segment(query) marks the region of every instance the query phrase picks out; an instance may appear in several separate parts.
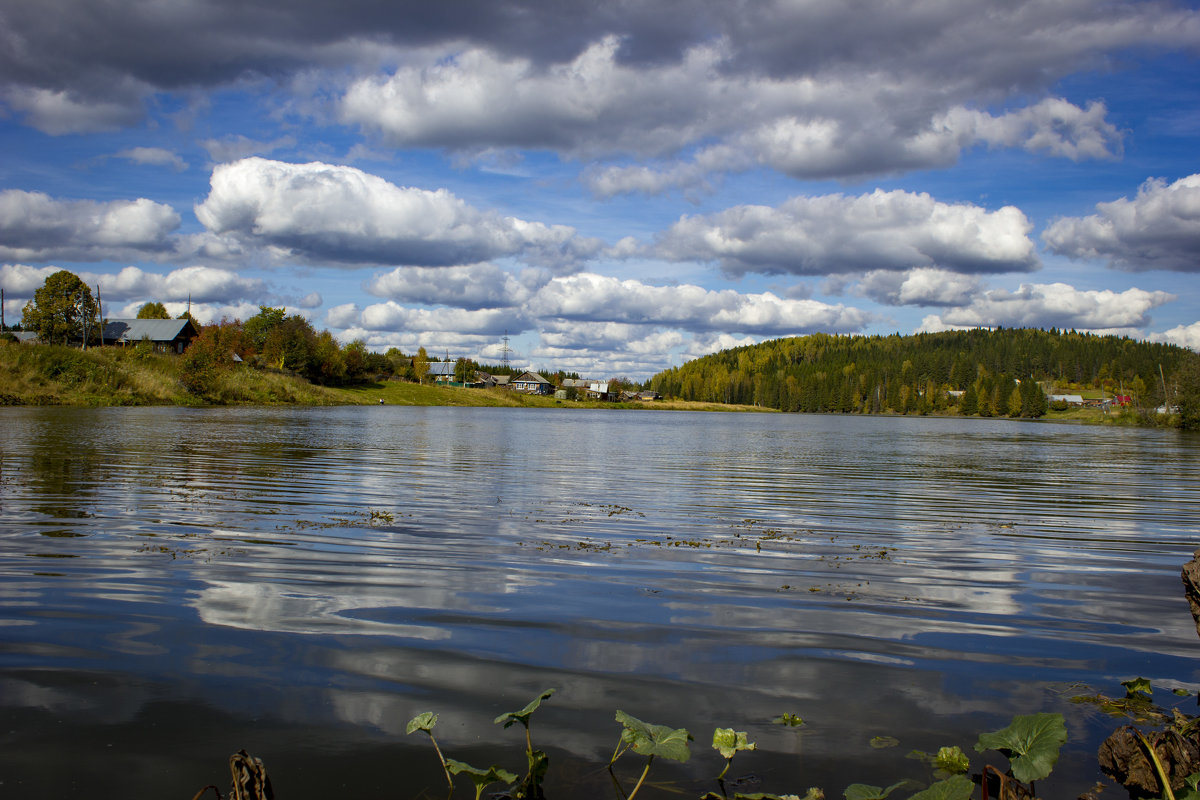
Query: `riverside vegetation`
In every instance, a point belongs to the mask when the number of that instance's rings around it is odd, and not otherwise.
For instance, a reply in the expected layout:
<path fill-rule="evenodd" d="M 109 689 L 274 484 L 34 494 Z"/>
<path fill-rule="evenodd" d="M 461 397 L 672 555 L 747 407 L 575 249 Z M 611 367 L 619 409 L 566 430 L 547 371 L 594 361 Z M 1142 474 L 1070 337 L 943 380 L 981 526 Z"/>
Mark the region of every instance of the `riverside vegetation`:
<path fill-rule="evenodd" d="M 1036 783 L 1050 776 L 1069 737 L 1062 713 L 1042 713 L 1015 716 L 1007 727 L 979 735 L 973 749 L 985 758 L 973 775 L 971 757 L 957 744 L 943 746 L 935 753 L 912 751 L 908 757 L 922 766 L 922 777 L 903 779 L 886 787 L 857 783 L 844 787 L 843 800 L 886 800 L 904 790 L 907 800 L 986 800 L 1036 800 Z M 1111 717 L 1128 720 L 1102 743 L 1097 757 L 1102 772 L 1135 800 L 1200 800 L 1200 717 L 1180 712 L 1179 702 L 1198 698 L 1195 692 L 1178 687 L 1169 693 L 1175 700 L 1170 709 L 1154 703 L 1155 689 L 1149 680 L 1139 677 L 1124 681 L 1125 697 L 1111 698 L 1099 693 L 1071 698 L 1072 703 L 1092 705 Z M 527 769 L 523 778 L 495 763 L 482 768 L 445 756 L 434 735 L 439 716 L 427 710 L 409 720 L 406 734 L 422 733 L 429 737 L 446 782 L 448 800 L 455 795 L 457 776 L 467 775 L 477 800 L 490 785 L 509 787 L 491 796 L 510 800 L 545 800 L 544 786 L 550 757 L 532 744 L 531 718 L 557 690 L 548 688 L 518 711 L 502 713 L 492 721 L 508 728 L 519 722 L 523 728 Z M 657 758 L 687 763 L 694 736 L 684 728 L 648 723 L 618 709 L 614 720 L 622 727 L 607 766 L 617 800 L 635 800 Z M 738 791 L 740 781 L 725 779 L 735 755 L 757 749 L 745 731 L 719 727 L 713 731 L 711 745 L 725 763 L 712 779 L 718 790 L 701 793 L 700 800 L 801 800 L 801 795 Z M 232 800 L 273 800 L 274 793 L 263 762 L 242 750 L 230 757 Z M 1200 548 L 1181 570 L 1185 596 L 1200 635 Z M 646 758 L 629 792 L 616 771 L 617 762 L 628 752 Z M 771 721 L 794 729 L 805 722 L 789 711 Z M 1102 783 L 1077 796 L 1082 800 L 1097 800 L 1107 786 Z M 823 788 L 809 787 L 802 799 L 825 800 Z M 669 783 L 665 788 L 671 795 L 688 796 L 687 787 Z M 193 800 L 201 799 L 210 789 L 222 800 L 219 788 L 209 784 L 194 795 Z M 877 737 L 883 747 L 899 743 L 891 737 Z M 998 766 L 992 753 L 1004 757 Z"/>
<path fill-rule="evenodd" d="M 1200 354 L 1172 345 L 1052 329 L 977 329 L 901 336 L 838 336 L 822 334 L 776 340 L 722 351 L 658 373 L 645 383 L 609 377 L 609 392 L 650 388 L 670 401 L 802 412 L 1102 419 L 1130 424 L 1169 424 L 1200 429 Z M 75 275 L 63 270 L 51 276 L 25 309 L 22 323 L 52 345 L 27 345 L 14 351 L 15 337 L 0 334 L 7 347 L 0 348 L 0 404 L 138 405 L 143 404 L 216 405 L 258 403 L 321 404 L 383 402 L 426 405 L 555 405 L 552 401 L 503 392 L 430 393 L 396 389 L 398 383 L 425 384 L 432 357 L 423 348 L 409 356 L 392 347 L 385 353 L 372 352 L 358 339 L 342 346 L 329 331 L 318 331 L 302 316 L 264 305 L 252 318 L 207 325 L 178 360 L 156 355 L 148 340 L 120 353 L 104 347 L 72 352 L 66 342 L 97 343 L 100 335 L 99 305 Z M 460 358 L 454 361 L 454 381 L 465 386 L 479 371 L 511 376 L 520 370 Z M 1064 402 L 1051 408 L 1046 394 L 1077 394 L 1098 402 L 1104 409 L 1070 410 Z M 554 386 L 580 375 L 561 371 L 545 374 Z M 138 316 L 166 316 L 161 304 L 147 303 Z M 1107 400 L 1117 400 L 1109 414 Z"/>

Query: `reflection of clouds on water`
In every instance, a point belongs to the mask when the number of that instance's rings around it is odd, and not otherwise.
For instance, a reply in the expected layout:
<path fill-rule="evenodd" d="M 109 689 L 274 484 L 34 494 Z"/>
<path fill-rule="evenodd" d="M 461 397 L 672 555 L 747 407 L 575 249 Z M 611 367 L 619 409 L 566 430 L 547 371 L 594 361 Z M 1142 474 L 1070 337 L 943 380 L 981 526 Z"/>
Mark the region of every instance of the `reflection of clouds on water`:
<path fill-rule="evenodd" d="M 353 593 L 344 589 L 336 594 L 304 592 L 300 586 L 269 583 L 244 583 L 216 581 L 196 593 L 190 602 L 205 623 L 252 630 L 308 634 L 382 634 L 427 640 L 447 639 L 451 632 L 434 626 L 384 622 L 360 617 L 355 614 L 363 609 L 389 608 L 394 610 L 397 600 L 396 596 L 377 596 Z"/>

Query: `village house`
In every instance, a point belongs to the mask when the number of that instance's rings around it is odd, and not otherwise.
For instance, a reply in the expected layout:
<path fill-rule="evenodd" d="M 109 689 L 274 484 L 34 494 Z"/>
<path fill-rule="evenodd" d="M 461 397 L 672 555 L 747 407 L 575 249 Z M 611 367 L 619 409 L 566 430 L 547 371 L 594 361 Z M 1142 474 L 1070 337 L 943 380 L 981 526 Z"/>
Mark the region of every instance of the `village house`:
<path fill-rule="evenodd" d="M 533 372 L 527 371 L 513 378 L 510 382 L 510 386 L 513 390 L 527 393 L 548 395 L 553 394 L 554 388 L 550 381 L 538 374 Z"/>
<path fill-rule="evenodd" d="M 157 352 L 181 354 L 200 333 L 195 323 L 189 318 L 177 319 L 111 319 L 105 322 L 102 331 L 102 344 L 113 346 L 135 346 L 144 341 L 149 342 Z"/>

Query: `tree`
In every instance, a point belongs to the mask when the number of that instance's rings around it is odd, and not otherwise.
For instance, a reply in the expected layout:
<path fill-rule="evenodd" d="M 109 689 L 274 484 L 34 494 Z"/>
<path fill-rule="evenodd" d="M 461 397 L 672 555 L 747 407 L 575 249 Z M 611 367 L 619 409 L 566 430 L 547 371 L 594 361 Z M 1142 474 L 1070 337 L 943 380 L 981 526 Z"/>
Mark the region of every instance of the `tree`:
<path fill-rule="evenodd" d="M 260 312 L 244 322 L 243 329 L 248 337 L 251 345 L 255 350 L 261 352 L 271 331 L 282 323 L 286 315 L 286 309 L 263 306 L 259 306 Z"/>
<path fill-rule="evenodd" d="M 412 360 L 412 366 L 413 372 L 418 383 L 423 383 L 429 368 L 429 357 L 424 347 L 420 347 L 417 354 Z"/>
<path fill-rule="evenodd" d="M 1174 374 L 1174 404 L 1178 411 L 1180 427 L 1187 430 L 1200 430 L 1200 355 L 1193 355 L 1179 366 Z"/>
<path fill-rule="evenodd" d="M 91 290 L 77 275 L 65 270 L 61 270 L 49 276 L 23 310 L 22 326 L 27 330 L 36 331 L 41 339 L 46 342 L 60 341 L 65 345 L 73 338 L 79 338 L 86 348 L 88 342 L 99 330 L 98 319 L 99 305 L 92 296 Z"/>
<path fill-rule="evenodd" d="M 139 308 L 136 317 L 138 319 L 156 319 L 167 320 L 171 318 L 164 305 L 160 302 L 147 302 Z"/>

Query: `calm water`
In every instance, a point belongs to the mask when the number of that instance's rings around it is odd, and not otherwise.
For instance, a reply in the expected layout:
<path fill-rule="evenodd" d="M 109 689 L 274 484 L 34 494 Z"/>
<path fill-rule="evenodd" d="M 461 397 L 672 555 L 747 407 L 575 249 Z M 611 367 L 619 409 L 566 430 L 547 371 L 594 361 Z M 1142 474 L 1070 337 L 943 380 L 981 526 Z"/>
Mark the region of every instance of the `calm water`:
<path fill-rule="evenodd" d="M 279 799 L 444 797 L 439 768 L 426 738 L 403 731 L 417 712 L 437 711 L 439 742 L 452 758 L 524 772 L 523 736 L 491 722 L 550 687 L 559 690 L 533 717 L 533 739 L 550 752 L 550 798 L 615 798 L 605 765 L 619 734 L 615 709 L 695 734 L 690 763 L 656 762 L 646 797 L 699 797 L 722 764 L 709 744 L 714 726 L 747 730 L 761 749 L 734 759 L 745 791 L 798 792 L 817 784 L 837 798 L 848 783 L 929 778 L 906 753 L 959 743 L 982 766 L 972 747 L 978 733 L 1003 727 L 1015 713 L 1063 712 L 1072 737 L 1054 776 L 1038 785 L 1043 797 L 1073 797 L 1095 782 L 1095 747 L 1116 724 L 1068 698 L 1085 691 L 1122 692 L 1118 682 L 1141 674 L 1162 687 L 1200 689 L 1200 641 L 1182 595 L 1179 570 L 1200 542 L 1200 438 L 1169 432 L 982 421 L 656 412 L 368 407 L 337 409 L 0 409 L 0 794 L 5 797 L 188 798 L 208 782 L 228 787 L 227 755 L 243 747 L 265 760 Z M 768 722 L 786 711 L 806 719 L 798 732 Z M 897 747 L 873 749 L 875 736 L 895 736 Z M 631 787 L 633 761 L 617 768 Z"/>

